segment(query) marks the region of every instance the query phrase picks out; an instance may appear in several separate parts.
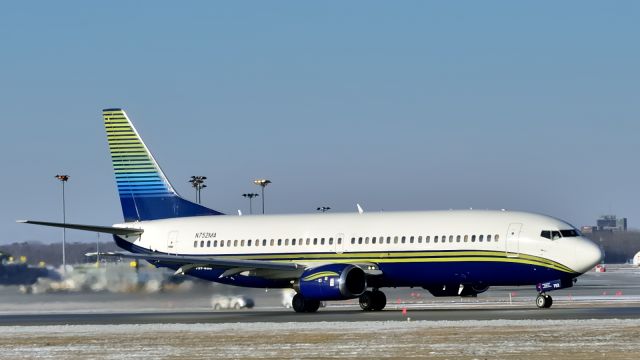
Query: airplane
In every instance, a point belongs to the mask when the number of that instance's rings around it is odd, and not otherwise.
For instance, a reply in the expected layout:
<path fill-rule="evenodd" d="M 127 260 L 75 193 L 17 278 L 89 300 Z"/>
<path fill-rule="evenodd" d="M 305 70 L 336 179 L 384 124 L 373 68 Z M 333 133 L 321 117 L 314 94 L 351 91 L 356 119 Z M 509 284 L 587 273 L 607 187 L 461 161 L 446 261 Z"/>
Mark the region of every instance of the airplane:
<path fill-rule="evenodd" d="M 567 222 L 545 215 L 518 211 L 460 210 L 396 212 L 366 212 L 358 205 L 359 212 L 312 214 L 231 216 L 184 199 L 176 192 L 123 109 L 114 108 L 102 110 L 124 221 L 111 227 L 23 220 L 19 222 L 113 234 L 116 244 L 126 252 L 101 253 L 100 256 L 115 256 L 147 261 L 155 266 L 169 268 L 176 272 L 219 283 L 254 288 L 291 288 L 296 290 L 291 306 L 298 313 L 316 312 L 322 301 L 357 299 L 363 311 L 380 311 L 386 306 L 386 297 L 382 289 L 393 287 L 422 287 L 435 296 L 476 296 L 492 286 L 536 286 L 538 294 L 535 303 L 538 308 L 550 308 L 553 302 L 550 291 L 571 287 L 578 277 L 599 263 L 603 255 L 600 248 Z"/>

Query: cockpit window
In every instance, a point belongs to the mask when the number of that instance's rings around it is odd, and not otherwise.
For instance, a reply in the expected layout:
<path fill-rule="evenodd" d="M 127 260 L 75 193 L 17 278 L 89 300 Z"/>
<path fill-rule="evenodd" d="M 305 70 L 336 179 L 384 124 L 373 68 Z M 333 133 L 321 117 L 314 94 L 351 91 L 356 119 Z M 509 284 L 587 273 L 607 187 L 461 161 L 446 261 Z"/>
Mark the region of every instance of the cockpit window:
<path fill-rule="evenodd" d="M 576 237 L 581 236 L 579 232 L 575 229 L 572 229 L 568 230 L 561 230 L 557 231 L 545 230 L 541 231 L 541 235 L 540 236 L 548 239 L 557 240 L 563 237 Z"/>
<path fill-rule="evenodd" d="M 560 230 L 562 237 L 576 237 L 580 236 L 580 234 L 577 230 L 573 229 L 569 230 Z"/>

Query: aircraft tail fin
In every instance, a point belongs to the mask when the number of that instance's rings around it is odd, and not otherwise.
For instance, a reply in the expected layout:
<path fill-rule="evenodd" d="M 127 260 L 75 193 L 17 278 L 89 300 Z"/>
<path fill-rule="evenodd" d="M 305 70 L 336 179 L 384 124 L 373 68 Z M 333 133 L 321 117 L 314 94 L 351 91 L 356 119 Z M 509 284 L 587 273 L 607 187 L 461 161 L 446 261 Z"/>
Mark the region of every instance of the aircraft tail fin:
<path fill-rule="evenodd" d="M 126 222 L 206 215 L 222 215 L 222 213 L 189 201 L 181 197 L 174 189 L 124 111 L 120 109 L 103 109 L 104 122 L 124 218 Z"/>

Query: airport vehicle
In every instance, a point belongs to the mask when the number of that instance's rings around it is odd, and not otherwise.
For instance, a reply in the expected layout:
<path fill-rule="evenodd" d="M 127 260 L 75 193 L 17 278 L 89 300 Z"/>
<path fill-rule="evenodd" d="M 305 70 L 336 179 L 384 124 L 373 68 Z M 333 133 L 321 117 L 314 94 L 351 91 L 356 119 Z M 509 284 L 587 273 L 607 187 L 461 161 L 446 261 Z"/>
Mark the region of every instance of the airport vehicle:
<path fill-rule="evenodd" d="M 246 308 L 250 309 L 254 307 L 255 304 L 253 299 L 243 295 L 214 295 L 211 300 L 211 305 L 214 310 L 231 309 L 241 309 Z"/>
<path fill-rule="evenodd" d="M 25 263 L 8 261 L 11 257 L 10 255 L 0 252 L 0 285 L 19 285 L 26 286 L 35 284 L 39 278 L 44 278 L 59 279 L 60 275 L 53 270 L 43 266 L 39 267 L 29 265 Z"/>
<path fill-rule="evenodd" d="M 603 257 L 600 248 L 567 222 L 551 217 L 527 212 L 471 210 L 454 211 L 329 213 L 321 214 L 230 216 L 184 199 L 174 189 L 129 119 L 123 109 L 105 109 L 103 115 L 125 222 L 108 227 L 23 220 L 22 222 L 113 234 L 117 245 L 128 252 L 104 253 L 100 255 L 143 259 L 155 265 L 171 268 L 179 274 L 185 274 L 220 283 L 256 288 L 292 288 L 297 291 L 292 301 L 295 312 L 316 312 L 322 301 L 358 298 L 363 311 L 383 310 L 387 298 L 381 290 L 386 287 L 423 287 L 435 296 L 473 296 L 485 291 L 491 286 L 535 285 L 539 293 L 535 305 L 546 309 L 553 303 L 549 291 L 570 287 L 578 276 L 590 270 Z"/>

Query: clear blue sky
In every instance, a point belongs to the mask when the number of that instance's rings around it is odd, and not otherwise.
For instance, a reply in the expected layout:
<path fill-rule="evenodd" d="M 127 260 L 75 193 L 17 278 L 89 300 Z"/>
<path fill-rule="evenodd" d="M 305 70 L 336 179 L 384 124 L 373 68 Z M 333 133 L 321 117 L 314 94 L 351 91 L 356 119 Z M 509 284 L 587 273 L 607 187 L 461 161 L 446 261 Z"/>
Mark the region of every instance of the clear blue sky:
<path fill-rule="evenodd" d="M 267 211 L 273 213 L 311 212 L 323 204 L 337 211 L 354 211 L 358 201 L 369 211 L 468 208 L 515 209 L 546 213 L 579 225 L 592 224 L 599 215 L 612 212 L 629 218 L 630 226 L 639 228 L 640 68 L 640 2 L 634 1 L 406 1 L 252 2 L 176 1 L 35 2 L 15 1 L 0 4 L 0 102 L 2 113 L 0 242 L 60 240 L 60 230 L 13 224 L 15 219 L 61 220 L 61 193 L 56 173 L 68 173 L 68 222 L 108 225 L 122 220 L 100 112 L 105 107 L 124 107 L 178 191 L 193 200 L 193 192 L 186 180 L 192 175 L 208 175 L 208 186 L 202 194 L 204 204 L 229 214 L 249 207 L 241 193 L 259 190 L 250 180 L 263 176 L 274 181 L 267 190 Z M 69 232 L 70 241 L 95 240 L 95 234 Z"/>

